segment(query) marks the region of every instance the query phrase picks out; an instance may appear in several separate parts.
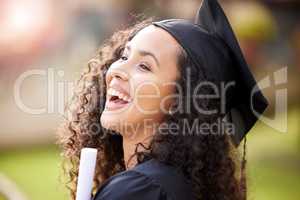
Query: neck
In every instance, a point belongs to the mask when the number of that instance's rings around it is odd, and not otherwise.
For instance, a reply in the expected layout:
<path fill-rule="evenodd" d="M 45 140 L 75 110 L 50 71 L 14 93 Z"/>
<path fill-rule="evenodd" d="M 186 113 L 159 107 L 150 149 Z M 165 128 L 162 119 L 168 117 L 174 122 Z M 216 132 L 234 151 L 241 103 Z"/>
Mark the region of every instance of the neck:
<path fill-rule="evenodd" d="M 126 169 L 127 170 L 132 168 L 137 164 L 137 160 L 136 156 L 131 157 L 135 152 L 136 146 L 138 143 L 142 143 L 147 148 L 152 138 L 154 131 L 153 129 L 147 128 L 142 127 L 142 128 L 134 130 L 134 131 L 127 132 L 125 135 L 123 133 L 123 144 L 124 158 Z"/>

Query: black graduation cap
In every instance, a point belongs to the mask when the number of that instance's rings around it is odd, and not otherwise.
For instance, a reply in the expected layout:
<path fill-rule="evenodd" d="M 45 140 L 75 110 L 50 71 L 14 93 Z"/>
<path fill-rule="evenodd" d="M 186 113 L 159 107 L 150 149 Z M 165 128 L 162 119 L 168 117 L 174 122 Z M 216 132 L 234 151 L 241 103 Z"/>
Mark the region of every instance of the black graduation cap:
<path fill-rule="evenodd" d="M 197 66 L 201 67 L 203 72 L 206 76 L 219 81 L 227 81 L 232 80 L 236 83 L 234 92 L 230 94 L 226 98 L 226 119 L 233 123 L 235 129 L 232 138 L 235 145 L 238 146 L 241 141 L 256 122 L 258 118 L 264 111 L 267 107 L 268 103 L 258 87 L 256 82 L 246 62 L 234 33 L 228 20 L 217 0 L 203 0 L 195 18 L 194 22 L 182 19 L 169 19 L 160 21 L 152 22 L 152 24 L 164 29 L 174 37 L 187 53 L 189 57 Z M 220 56 L 216 59 L 227 59 L 221 56 L 229 52 L 231 62 L 230 66 L 225 66 L 215 65 L 215 60 L 211 59 L 214 52 L 210 51 L 218 51 Z M 202 62 L 206 59 L 205 63 Z"/>

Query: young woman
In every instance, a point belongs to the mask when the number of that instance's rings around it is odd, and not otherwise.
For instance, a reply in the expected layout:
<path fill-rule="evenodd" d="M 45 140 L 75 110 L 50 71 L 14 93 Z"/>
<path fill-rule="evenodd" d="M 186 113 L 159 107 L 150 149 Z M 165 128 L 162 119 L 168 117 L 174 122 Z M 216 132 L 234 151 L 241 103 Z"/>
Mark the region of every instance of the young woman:
<path fill-rule="evenodd" d="M 70 164 L 65 168 L 70 176 L 70 187 L 74 200 L 77 179 L 80 150 L 84 147 L 98 148 L 97 166 L 95 177 L 94 200 L 115 200 L 119 199 L 138 200 L 220 199 L 237 200 L 246 199 L 245 157 L 239 172 L 237 148 L 242 139 L 257 120 L 258 116 L 265 110 L 267 103 L 260 91 L 245 61 L 233 32 L 222 9 L 215 0 L 204 0 L 197 14 L 195 22 L 179 19 L 172 19 L 153 22 L 148 19 L 128 29 L 115 33 L 100 50 L 98 56 L 92 60 L 78 82 L 74 97 L 68 109 L 70 114 L 62 132 L 60 140 L 66 157 Z"/>

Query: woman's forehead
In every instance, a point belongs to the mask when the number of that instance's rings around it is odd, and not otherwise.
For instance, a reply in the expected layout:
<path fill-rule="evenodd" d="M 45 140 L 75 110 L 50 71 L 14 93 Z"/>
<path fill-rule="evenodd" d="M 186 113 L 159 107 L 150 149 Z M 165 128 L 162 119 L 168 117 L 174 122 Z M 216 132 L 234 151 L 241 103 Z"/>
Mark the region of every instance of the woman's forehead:
<path fill-rule="evenodd" d="M 178 43 L 169 33 L 161 28 L 157 27 L 153 25 L 148 25 L 137 33 L 132 39 L 132 40 L 128 42 L 133 48 L 136 46 L 155 49 L 156 51 L 165 50 L 171 52 L 176 52 L 179 48 L 180 45 Z"/>

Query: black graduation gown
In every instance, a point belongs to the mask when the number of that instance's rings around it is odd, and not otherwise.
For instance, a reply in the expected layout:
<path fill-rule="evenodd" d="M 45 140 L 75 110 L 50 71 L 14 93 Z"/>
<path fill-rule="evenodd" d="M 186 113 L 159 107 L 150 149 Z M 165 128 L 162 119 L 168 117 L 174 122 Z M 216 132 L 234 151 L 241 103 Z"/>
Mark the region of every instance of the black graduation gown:
<path fill-rule="evenodd" d="M 162 163 L 155 159 L 151 159 L 137 165 L 133 168 L 116 174 L 105 181 L 105 182 L 97 191 L 92 200 L 194 200 L 192 196 L 193 194 L 191 186 L 187 182 L 183 175 L 179 172 L 173 167 Z"/>

